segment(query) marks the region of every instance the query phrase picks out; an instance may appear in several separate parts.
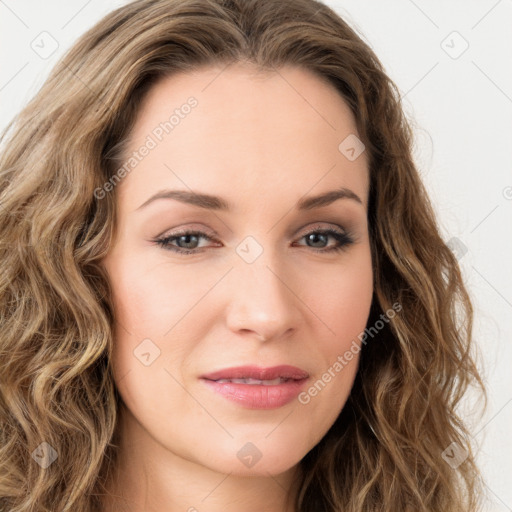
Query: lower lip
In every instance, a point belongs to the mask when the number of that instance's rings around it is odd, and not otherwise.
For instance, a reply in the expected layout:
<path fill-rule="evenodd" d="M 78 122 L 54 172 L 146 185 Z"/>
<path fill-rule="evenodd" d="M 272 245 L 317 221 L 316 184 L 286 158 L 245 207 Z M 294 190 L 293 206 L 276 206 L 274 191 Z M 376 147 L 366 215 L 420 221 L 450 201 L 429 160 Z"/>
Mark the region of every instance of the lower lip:
<path fill-rule="evenodd" d="M 230 382 L 220 383 L 212 380 L 202 379 L 209 387 L 226 398 L 237 403 L 242 406 L 252 409 L 272 409 L 284 406 L 295 399 L 303 387 L 307 379 L 297 380 L 292 380 L 276 385 L 264 385 L 250 384 L 228 383 Z"/>

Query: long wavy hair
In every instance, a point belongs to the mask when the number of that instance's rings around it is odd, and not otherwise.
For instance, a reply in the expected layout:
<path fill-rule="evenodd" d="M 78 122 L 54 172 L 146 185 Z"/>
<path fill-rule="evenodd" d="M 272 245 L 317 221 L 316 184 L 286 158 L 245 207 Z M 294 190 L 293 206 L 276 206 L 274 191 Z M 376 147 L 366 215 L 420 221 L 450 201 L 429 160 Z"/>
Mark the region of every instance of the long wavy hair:
<path fill-rule="evenodd" d="M 316 0 L 138 0 L 115 10 L 86 32 L 58 63 L 38 93 L 2 133 L 0 162 L 0 464 L 0 509 L 11 512 L 99 511 L 105 482 L 116 469 L 119 399 L 110 365 L 114 314 L 108 278 L 100 263 L 112 243 L 115 226 L 115 189 L 99 199 L 94 191 L 111 179 L 145 94 L 157 79 L 204 66 L 248 62 L 260 70 L 278 70 L 285 65 L 301 66 L 333 85 L 351 108 L 369 158 L 370 188 L 368 215 L 374 276 L 374 296 L 368 324 L 372 324 L 397 301 L 403 309 L 379 331 L 378 340 L 363 346 L 358 372 L 348 401 L 326 436 L 300 461 L 300 479 L 295 504 L 297 512 L 443 511 L 466 512 L 477 510 L 482 485 L 466 424 L 458 415 L 458 403 L 471 385 L 486 397 L 471 339 L 473 310 L 456 258 L 443 240 L 431 204 L 412 157 L 413 131 L 402 109 L 400 93 L 369 46 L 330 8 Z M 448 464 L 442 453 L 454 443 L 468 455 L 458 467 Z"/>

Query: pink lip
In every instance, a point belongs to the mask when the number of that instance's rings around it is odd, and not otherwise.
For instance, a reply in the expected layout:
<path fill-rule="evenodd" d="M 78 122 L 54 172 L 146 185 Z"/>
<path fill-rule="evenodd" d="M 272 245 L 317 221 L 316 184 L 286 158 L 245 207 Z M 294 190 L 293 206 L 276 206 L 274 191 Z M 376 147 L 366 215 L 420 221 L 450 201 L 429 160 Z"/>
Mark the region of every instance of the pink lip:
<path fill-rule="evenodd" d="M 201 378 L 211 389 L 228 399 L 250 409 L 271 409 L 281 407 L 292 401 L 300 392 L 309 377 L 308 373 L 296 367 L 285 365 L 268 368 L 263 368 L 252 366 L 239 367 L 222 370 L 205 375 Z M 220 379 L 236 379 L 249 378 L 261 380 L 272 380 L 280 377 L 290 380 L 276 385 L 266 385 L 223 382 L 215 382 Z"/>

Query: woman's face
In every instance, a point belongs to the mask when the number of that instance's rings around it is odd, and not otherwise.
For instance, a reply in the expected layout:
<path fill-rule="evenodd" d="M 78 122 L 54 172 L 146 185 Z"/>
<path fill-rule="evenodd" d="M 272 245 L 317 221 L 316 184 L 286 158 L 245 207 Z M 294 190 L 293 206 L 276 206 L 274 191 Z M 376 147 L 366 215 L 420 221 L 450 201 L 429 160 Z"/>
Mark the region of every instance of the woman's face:
<path fill-rule="evenodd" d="M 367 222 L 368 172 L 366 155 L 359 143 L 354 117 L 335 89 L 307 71 L 289 66 L 269 75 L 256 75 L 253 69 L 234 64 L 225 69 L 212 67 L 163 79 L 154 86 L 142 104 L 125 157 L 130 169 L 114 189 L 118 200 L 117 236 L 104 263 L 113 291 L 116 320 L 113 365 L 116 383 L 124 405 L 121 411 L 124 436 L 143 453 L 165 460 L 184 460 L 218 472 L 245 475 L 276 475 L 292 468 L 326 434 L 345 404 L 357 370 L 358 350 L 350 362 L 338 363 L 346 351 L 360 345 L 357 337 L 366 327 L 373 292 L 371 255 Z M 259 374 L 259 370 L 283 365 L 297 367 L 295 371 L 280 369 Z M 254 367 L 235 373 L 231 367 Z M 231 382 L 246 377 L 255 381 Z"/>

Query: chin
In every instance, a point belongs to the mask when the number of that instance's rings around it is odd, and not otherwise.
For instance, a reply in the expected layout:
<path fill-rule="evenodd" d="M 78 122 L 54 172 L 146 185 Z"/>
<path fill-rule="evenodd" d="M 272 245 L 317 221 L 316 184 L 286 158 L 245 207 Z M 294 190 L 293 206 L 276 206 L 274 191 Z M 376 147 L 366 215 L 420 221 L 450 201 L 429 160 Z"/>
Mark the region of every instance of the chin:
<path fill-rule="evenodd" d="M 274 442 L 269 439 L 264 439 L 257 441 L 231 441 L 216 458 L 215 453 L 211 453 L 211 457 L 204 463 L 213 469 L 222 473 L 230 473 L 234 475 L 252 477 L 258 476 L 267 477 L 270 475 L 278 475 L 287 472 L 299 463 L 305 453 L 297 449 L 297 443 L 291 443 L 290 446 L 283 446 L 282 441 Z M 215 461 L 212 465 L 212 460 Z"/>

